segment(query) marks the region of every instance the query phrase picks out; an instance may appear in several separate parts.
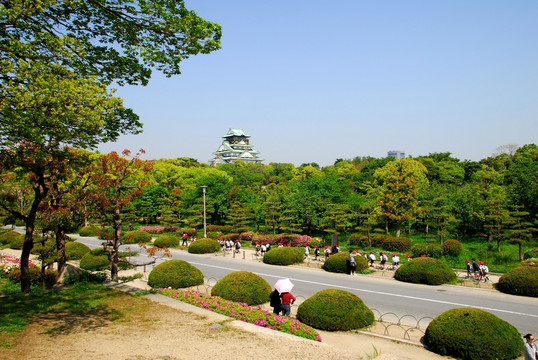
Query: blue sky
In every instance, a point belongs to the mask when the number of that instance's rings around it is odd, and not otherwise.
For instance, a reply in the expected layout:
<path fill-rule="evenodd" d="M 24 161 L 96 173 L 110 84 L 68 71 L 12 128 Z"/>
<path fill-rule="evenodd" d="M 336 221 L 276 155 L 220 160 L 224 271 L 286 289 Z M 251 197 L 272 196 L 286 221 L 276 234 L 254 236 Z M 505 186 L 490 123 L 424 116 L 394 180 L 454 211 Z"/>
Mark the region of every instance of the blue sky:
<path fill-rule="evenodd" d="M 414 157 L 434 152 L 450 152 L 459 159 L 479 160 L 491 155 L 500 145 L 538 143 L 538 0 L 494 1 L 337 0 L 332 2 L 315 0 L 305 1 L 190 0 L 185 4 L 204 18 L 223 26 L 222 49 L 211 54 L 192 57 L 184 62 L 181 76 L 166 78 L 155 71 L 148 87 L 121 87 L 117 94 L 140 116 L 144 126 L 144 134 L 122 137 L 118 142 L 99 146 L 101 152 L 145 149 L 147 159 L 191 157 L 207 163 L 230 127 L 243 128 L 267 164 L 271 162 L 333 164 L 337 158 L 349 159 L 358 156 L 385 157 L 388 150 L 401 150 Z"/>

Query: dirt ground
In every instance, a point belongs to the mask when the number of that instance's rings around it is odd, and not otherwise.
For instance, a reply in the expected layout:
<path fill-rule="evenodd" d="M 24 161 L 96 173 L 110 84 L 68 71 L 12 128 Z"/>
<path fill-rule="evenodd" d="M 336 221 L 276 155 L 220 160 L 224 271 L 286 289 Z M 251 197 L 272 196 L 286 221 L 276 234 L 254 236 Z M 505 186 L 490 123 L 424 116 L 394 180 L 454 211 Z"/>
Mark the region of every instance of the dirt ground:
<path fill-rule="evenodd" d="M 0 359 L 59 359 L 67 357 L 71 359 L 124 359 L 133 360 L 162 359 L 253 359 L 371 359 L 379 355 L 376 359 L 445 359 L 419 347 L 354 333 L 333 333 L 321 332 L 323 343 L 316 342 L 234 321 L 223 319 L 223 316 L 202 310 L 186 311 L 144 298 L 123 294 L 115 302 L 111 310 L 106 313 L 98 312 L 81 317 L 58 314 L 51 314 L 37 318 L 33 324 L 26 329 L 15 348 L 1 350 Z M 171 300 L 181 307 L 190 305 Z"/>

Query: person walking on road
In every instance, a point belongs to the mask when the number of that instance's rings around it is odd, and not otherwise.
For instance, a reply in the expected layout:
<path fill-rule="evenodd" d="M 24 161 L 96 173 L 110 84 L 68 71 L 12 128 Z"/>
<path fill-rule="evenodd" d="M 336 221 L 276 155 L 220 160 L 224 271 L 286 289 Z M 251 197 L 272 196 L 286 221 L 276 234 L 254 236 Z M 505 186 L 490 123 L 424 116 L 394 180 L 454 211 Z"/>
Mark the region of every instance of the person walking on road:
<path fill-rule="evenodd" d="M 350 252 L 349 259 L 349 264 L 350 268 L 348 269 L 350 270 L 349 273 L 351 275 L 355 275 L 356 268 L 356 264 L 355 255 L 353 252 Z"/>

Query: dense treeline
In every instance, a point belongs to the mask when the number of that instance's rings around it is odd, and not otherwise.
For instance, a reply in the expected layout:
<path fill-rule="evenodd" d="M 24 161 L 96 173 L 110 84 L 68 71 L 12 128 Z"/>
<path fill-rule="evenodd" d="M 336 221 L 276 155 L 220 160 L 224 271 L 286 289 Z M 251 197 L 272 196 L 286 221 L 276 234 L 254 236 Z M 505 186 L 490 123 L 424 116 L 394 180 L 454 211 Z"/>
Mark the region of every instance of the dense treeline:
<path fill-rule="evenodd" d="M 390 158 L 357 157 L 351 160 L 338 159 L 334 165 L 319 168 L 314 164 L 307 164 L 297 167 L 291 164 L 273 163 L 266 165 L 237 162 L 213 168 L 189 158 L 156 160 L 148 176 L 144 194 L 133 200 L 124 210 L 130 221 L 199 227 L 203 224 L 202 185 L 207 186 L 206 203 L 208 224 L 228 224 L 237 229 L 249 228 L 270 233 L 301 233 L 309 235 L 324 233 L 337 233 L 346 237 L 352 232 L 370 233 L 382 231 L 400 235 L 401 231 L 426 234 L 442 242 L 450 236 L 481 235 L 489 241 L 496 241 L 499 249 L 502 241 L 519 242 L 530 241 L 538 210 L 538 146 L 531 144 L 520 148 L 512 154 L 503 153 L 477 162 L 457 160 L 446 153 L 437 153 L 410 159 L 395 160 Z"/>

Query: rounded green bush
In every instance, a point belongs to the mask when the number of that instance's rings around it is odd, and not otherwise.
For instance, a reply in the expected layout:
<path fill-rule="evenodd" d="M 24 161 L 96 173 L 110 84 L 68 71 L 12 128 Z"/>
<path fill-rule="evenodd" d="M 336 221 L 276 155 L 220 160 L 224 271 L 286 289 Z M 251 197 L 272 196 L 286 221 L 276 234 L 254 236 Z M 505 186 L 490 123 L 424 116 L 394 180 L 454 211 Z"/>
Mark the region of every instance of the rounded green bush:
<path fill-rule="evenodd" d="M 98 271 L 107 269 L 110 265 L 110 261 L 107 255 L 94 255 L 90 252 L 82 257 L 80 261 L 80 268 L 91 271 Z"/>
<path fill-rule="evenodd" d="M 332 255 L 326 260 L 322 266 L 322 269 L 329 272 L 340 273 L 347 273 L 347 262 L 349 259 L 349 252 L 340 252 L 336 254 Z M 359 272 L 367 268 L 368 268 L 368 264 L 364 257 L 360 255 L 356 255 L 355 258 L 356 266 L 355 271 Z"/>
<path fill-rule="evenodd" d="M 202 238 L 195 241 L 189 245 L 187 249 L 189 253 L 198 254 L 215 253 L 213 252 L 220 251 L 221 247 L 218 241 L 213 239 L 206 238 Z"/>
<path fill-rule="evenodd" d="M 462 248 L 462 243 L 457 240 L 453 239 L 446 240 L 448 241 L 443 242 L 442 247 L 445 255 L 456 257 L 460 255 Z"/>
<path fill-rule="evenodd" d="M 114 229 L 109 227 L 105 227 L 107 228 L 100 229 L 98 230 L 97 235 L 99 239 L 104 240 L 112 240 L 114 237 Z"/>
<path fill-rule="evenodd" d="M 100 247 L 98 248 L 92 249 L 90 252 L 91 255 L 96 256 L 101 256 L 103 255 L 108 256 L 108 252 L 103 248 L 105 247 Z"/>
<path fill-rule="evenodd" d="M 161 248 L 165 247 L 170 248 L 179 246 L 179 240 L 176 236 L 168 235 L 160 235 L 154 242 L 154 246 L 156 246 Z"/>
<path fill-rule="evenodd" d="M 479 309 L 469 308 L 455 308 L 447 311 L 435 318 L 428 326 L 425 333 L 424 341 L 429 350 L 442 355 L 446 355 L 460 359 L 514 359 L 521 355 L 523 348 L 523 341 L 517 329 L 510 324 L 490 313 Z"/>
<path fill-rule="evenodd" d="M 497 290 L 509 294 L 527 296 L 538 297 L 538 267 L 530 266 L 521 266 L 511 270 L 503 275 L 501 277 L 496 285 Z"/>
<path fill-rule="evenodd" d="M 9 242 L 8 247 L 15 250 L 20 250 L 22 249 L 25 238 L 26 237 L 22 234 L 19 234 L 22 236 L 16 237 L 15 237 Z"/>
<path fill-rule="evenodd" d="M 132 244 L 147 243 L 151 241 L 152 237 L 150 233 L 140 230 L 135 230 L 133 231 L 127 232 L 122 236 L 121 240 L 123 244 Z"/>
<path fill-rule="evenodd" d="M 416 258 L 417 257 L 421 257 L 423 254 L 427 257 L 435 258 L 439 258 L 443 255 L 444 251 L 443 247 L 439 244 L 435 243 L 429 243 L 427 244 L 418 244 L 412 247 L 411 250 L 412 256 Z"/>
<path fill-rule="evenodd" d="M 80 260 L 85 254 L 90 252 L 91 250 L 87 245 L 77 242 L 69 242 L 65 244 L 65 255 L 67 260 Z"/>
<path fill-rule="evenodd" d="M 165 288 L 170 287 L 174 289 L 184 288 L 203 284 L 204 280 L 203 274 L 199 269 L 187 262 L 182 260 L 168 260 L 156 266 L 150 273 L 148 277 L 148 285 L 153 288 Z"/>
<path fill-rule="evenodd" d="M 457 278 L 457 277 L 453 270 L 447 265 L 435 259 L 426 257 L 420 257 L 404 263 L 397 269 L 394 275 L 394 278 L 400 281 L 413 283 L 417 283 L 431 285 L 439 285 L 451 282 Z"/>
<path fill-rule="evenodd" d="M 538 258 L 538 248 L 532 248 L 534 249 L 530 249 L 524 252 L 524 259 Z"/>
<path fill-rule="evenodd" d="M 317 293 L 300 304 L 298 308 L 297 315 L 298 320 L 317 329 L 332 331 L 344 331 L 369 327 L 374 321 L 374 314 L 363 302 L 359 297 L 352 293 L 347 291 L 336 289 L 326 289 Z"/>
<path fill-rule="evenodd" d="M 263 262 L 267 264 L 278 265 L 291 265 L 297 263 L 302 263 L 304 260 L 304 256 L 302 252 L 296 248 L 292 247 L 274 247 L 263 256 Z"/>
<path fill-rule="evenodd" d="M 86 237 L 89 236 L 97 236 L 97 235 L 99 232 L 99 228 L 95 226 L 84 226 L 86 227 L 82 227 L 79 231 L 79 235 L 82 236 Z"/>
<path fill-rule="evenodd" d="M 229 274 L 219 280 L 211 290 L 211 295 L 220 297 L 231 301 L 245 303 L 252 306 L 262 304 L 268 301 L 272 290 L 270 284 L 265 280 L 259 276 L 253 273 L 245 271 L 237 271 Z"/>
<path fill-rule="evenodd" d="M 24 239 L 24 235 L 15 231 L 11 230 L 7 231 L 7 232 L 0 234 L 0 244 L 8 244 L 15 240 L 20 239 Z"/>

